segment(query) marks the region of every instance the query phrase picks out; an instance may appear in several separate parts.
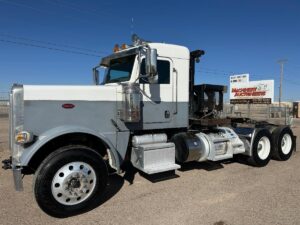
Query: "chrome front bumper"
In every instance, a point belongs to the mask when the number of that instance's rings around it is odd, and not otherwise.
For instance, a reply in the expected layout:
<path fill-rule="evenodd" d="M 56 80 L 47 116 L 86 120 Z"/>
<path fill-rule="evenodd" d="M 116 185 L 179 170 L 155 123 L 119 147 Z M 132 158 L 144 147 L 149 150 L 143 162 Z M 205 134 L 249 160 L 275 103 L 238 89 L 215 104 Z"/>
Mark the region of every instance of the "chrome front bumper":
<path fill-rule="evenodd" d="M 12 160 L 11 158 L 9 159 L 3 160 L 2 163 L 3 164 L 2 168 L 6 170 L 9 169 L 11 169 L 13 173 L 14 186 L 16 191 L 23 191 L 23 187 L 22 172 L 22 167 L 17 167 L 13 165 L 12 164 Z"/>
<path fill-rule="evenodd" d="M 22 169 L 21 167 L 14 167 L 16 168 L 12 168 L 14 181 L 15 190 L 18 191 L 23 191 L 23 187 L 22 172 L 21 173 Z"/>

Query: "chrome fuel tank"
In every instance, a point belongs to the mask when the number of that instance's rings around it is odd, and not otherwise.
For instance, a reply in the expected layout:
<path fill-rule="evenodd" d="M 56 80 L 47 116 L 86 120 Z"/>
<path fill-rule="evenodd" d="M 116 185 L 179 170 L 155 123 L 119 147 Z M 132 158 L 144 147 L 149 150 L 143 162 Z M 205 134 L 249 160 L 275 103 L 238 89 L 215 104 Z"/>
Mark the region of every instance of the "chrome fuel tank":
<path fill-rule="evenodd" d="M 172 139 L 172 140 L 175 144 L 176 148 L 176 158 L 177 162 L 184 163 L 182 162 L 197 161 L 205 161 L 208 156 L 210 149 L 209 140 L 207 136 L 203 133 L 191 134 L 193 133 L 180 133 L 175 135 Z"/>

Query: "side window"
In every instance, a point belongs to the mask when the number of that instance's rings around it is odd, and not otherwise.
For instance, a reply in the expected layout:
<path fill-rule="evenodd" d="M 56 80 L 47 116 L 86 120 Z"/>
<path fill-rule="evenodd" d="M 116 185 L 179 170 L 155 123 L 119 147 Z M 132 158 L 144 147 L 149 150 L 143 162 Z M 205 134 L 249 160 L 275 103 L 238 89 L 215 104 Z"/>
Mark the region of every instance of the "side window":
<path fill-rule="evenodd" d="M 157 60 L 157 64 L 158 80 L 158 84 L 170 84 L 170 62 L 165 60 Z M 145 59 L 143 59 L 141 65 L 141 74 L 146 74 L 145 69 Z M 139 82 L 140 83 L 148 83 L 147 78 L 141 78 Z"/>

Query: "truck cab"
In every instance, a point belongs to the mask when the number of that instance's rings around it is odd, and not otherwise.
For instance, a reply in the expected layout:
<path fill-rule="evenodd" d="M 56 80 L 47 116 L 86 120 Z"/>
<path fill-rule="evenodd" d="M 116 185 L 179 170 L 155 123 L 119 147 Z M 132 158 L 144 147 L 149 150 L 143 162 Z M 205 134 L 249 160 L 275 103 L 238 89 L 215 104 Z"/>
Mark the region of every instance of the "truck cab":
<path fill-rule="evenodd" d="M 146 56 L 142 55 L 140 47 L 134 47 L 116 52 L 113 55 L 103 58 L 100 65 L 108 68 L 104 80 L 103 85 L 108 86 L 117 86 L 117 101 L 120 103 L 123 101 L 123 89 L 125 84 L 136 84 L 137 88 L 142 94 L 140 99 L 142 103 L 140 119 L 132 129 L 139 129 L 146 130 L 153 129 L 176 128 L 187 127 L 188 123 L 188 107 L 189 97 L 188 93 L 189 77 L 180 75 L 181 74 L 188 74 L 189 68 L 189 52 L 187 48 L 181 46 L 158 43 L 149 43 L 149 48 L 156 49 L 157 54 L 156 65 L 157 74 L 154 82 L 149 82 L 150 78 L 146 76 Z M 119 125 L 125 129 L 123 119 L 117 121 Z M 120 104 L 117 113 L 121 116 L 122 110 L 122 104 Z"/>

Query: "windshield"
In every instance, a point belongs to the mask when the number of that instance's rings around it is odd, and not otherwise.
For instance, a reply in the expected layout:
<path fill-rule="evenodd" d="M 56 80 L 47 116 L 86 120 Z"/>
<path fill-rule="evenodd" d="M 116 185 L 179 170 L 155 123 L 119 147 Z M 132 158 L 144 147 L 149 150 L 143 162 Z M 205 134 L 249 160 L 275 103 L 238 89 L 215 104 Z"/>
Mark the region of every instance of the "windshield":
<path fill-rule="evenodd" d="M 131 56 L 122 57 L 122 58 L 113 59 L 110 61 L 110 65 L 108 69 L 107 67 L 105 83 L 112 83 L 125 81 L 129 81 L 132 71 L 135 59 L 135 55 L 131 55 Z"/>

